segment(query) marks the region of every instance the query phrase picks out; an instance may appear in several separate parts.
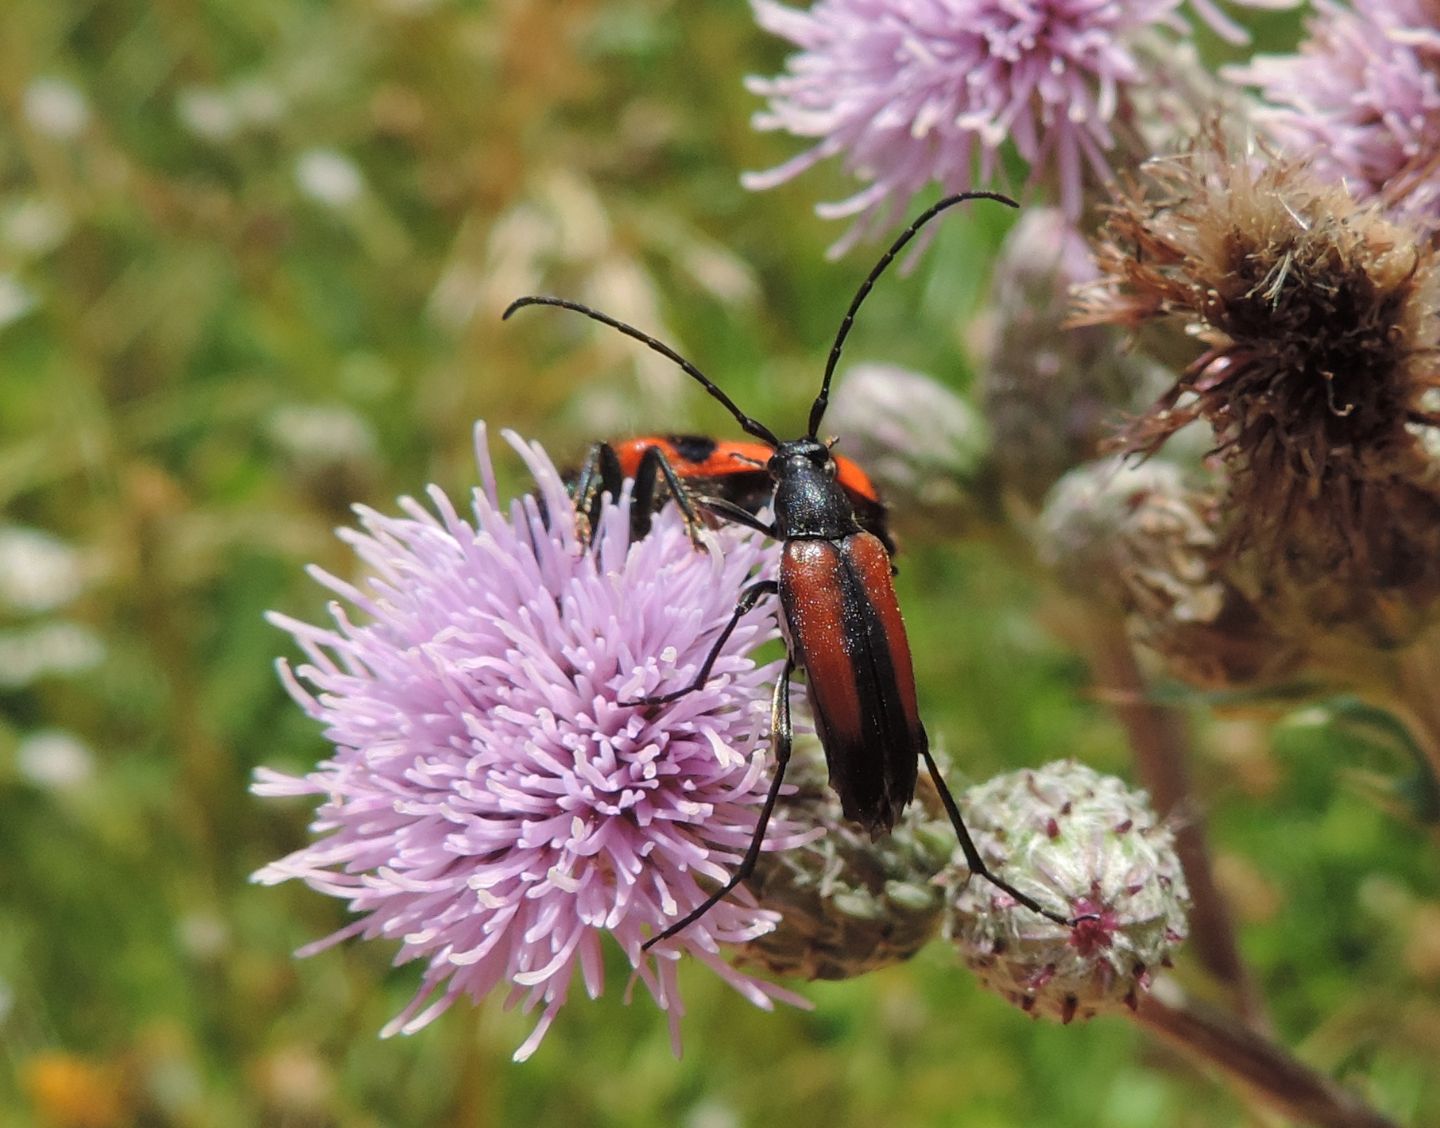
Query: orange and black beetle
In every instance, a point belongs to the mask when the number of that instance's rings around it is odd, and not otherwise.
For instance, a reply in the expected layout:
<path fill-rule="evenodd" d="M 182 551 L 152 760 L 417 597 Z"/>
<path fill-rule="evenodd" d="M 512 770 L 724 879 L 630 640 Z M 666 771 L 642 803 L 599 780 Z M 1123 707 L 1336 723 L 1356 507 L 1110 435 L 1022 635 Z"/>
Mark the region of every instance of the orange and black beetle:
<path fill-rule="evenodd" d="M 514 300 L 503 316 L 530 304 L 570 309 L 613 328 L 669 358 L 727 408 L 743 430 L 761 443 L 752 460 L 749 443 L 741 467 L 765 471 L 774 523 L 761 522 L 745 499 L 735 500 L 734 449 L 718 463 L 711 460 L 722 445 L 686 451 L 674 440 L 641 439 L 612 453 L 623 477 L 630 456 L 638 476 L 648 448 L 665 454 L 650 456 L 651 472 L 670 473 L 667 482 L 677 501 L 716 517 L 749 526 L 783 542 L 778 579 L 756 581 L 746 589 L 690 685 L 629 704 L 658 705 L 681 698 L 705 685 L 719 652 L 741 618 L 763 598 L 778 594 L 791 647 L 774 695 L 771 724 L 776 769 L 752 840 L 735 873 L 697 908 L 645 942 L 646 949 L 675 935 L 719 902 L 754 871 L 791 752 L 789 681 L 797 667 L 805 671 L 817 731 L 827 759 L 829 778 L 846 814 L 874 835 L 889 832 L 913 797 L 920 758 L 935 782 L 972 874 L 991 882 L 1026 907 L 1062 925 L 1073 924 L 989 871 L 974 845 L 930 751 L 919 713 L 910 651 L 893 584 L 886 542 L 857 518 L 853 488 L 847 490 L 837 458 L 818 436 L 835 368 L 856 313 L 877 279 L 924 224 L 954 204 L 979 197 L 1015 206 L 1012 200 L 994 193 L 965 193 L 945 198 L 926 210 L 900 235 L 862 283 L 840 325 L 803 438 L 784 441 L 748 415 L 692 363 L 659 340 L 598 310 L 560 298 L 531 296 Z M 698 487 L 708 481 L 722 487 L 711 494 Z M 672 453 L 682 465 L 683 475 L 668 463 Z"/>
<path fill-rule="evenodd" d="M 754 515 L 772 503 L 776 485 L 767 467 L 773 449 L 763 443 L 716 439 L 700 435 L 641 436 L 594 444 L 572 484 L 576 507 L 584 523 L 593 528 L 604 494 L 617 498 L 624 480 L 632 479 L 631 528 L 632 541 L 648 533 L 653 512 L 670 496 L 694 519 L 696 515 L 688 502 L 692 495 L 722 498 Z M 845 493 L 860 526 L 877 537 L 891 556 L 897 550 L 888 530 L 885 507 L 871 479 L 855 461 L 833 454 L 836 481 Z"/>

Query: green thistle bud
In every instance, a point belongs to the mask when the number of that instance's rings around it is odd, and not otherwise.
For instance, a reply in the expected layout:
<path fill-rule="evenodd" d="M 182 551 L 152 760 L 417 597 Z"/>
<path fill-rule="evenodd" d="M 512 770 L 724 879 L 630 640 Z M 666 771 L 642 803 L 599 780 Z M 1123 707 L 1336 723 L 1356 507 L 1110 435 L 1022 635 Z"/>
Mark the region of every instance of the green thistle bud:
<path fill-rule="evenodd" d="M 1059 761 L 1038 769 L 1008 774 L 968 790 L 962 800 L 972 838 L 988 866 L 1045 905 L 1066 905 L 1082 921 L 1067 930 L 1018 905 L 1002 891 L 959 870 L 946 931 L 982 984 L 1029 1012 L 1067 1022 L 1124 1007 L 1134 1008 L 1156 968 L 1167 966 L 1187 933 L 1188 892 L 1170 829 L 1156 818 L 1146 794 L 1074 761 Z"/>
<path fill-rule="evenodd" d="M 947 866 L 954 848 L 954 833 L 927 778 L 921 781 L 916 797 L 890 835 L 874 841 L 855 824 L 845 820 L 834 792 L 827 786 L 823 764 L 797 754 L 787 777 L 797 784 L 796 792 L 781 799 L 778 813 L 796 827 L 823 827 L 825 832 L 813 842 L 781 852 L 761 854 L 756 870 L 745 883 L 763 907 L 783 914 L 777 929 L 742 946 L 740 960 L 783 976 L 834 980 L 850 978 L 909 959 L 938 934 L 945 909 L 946 892 L 934 879 Z"/>

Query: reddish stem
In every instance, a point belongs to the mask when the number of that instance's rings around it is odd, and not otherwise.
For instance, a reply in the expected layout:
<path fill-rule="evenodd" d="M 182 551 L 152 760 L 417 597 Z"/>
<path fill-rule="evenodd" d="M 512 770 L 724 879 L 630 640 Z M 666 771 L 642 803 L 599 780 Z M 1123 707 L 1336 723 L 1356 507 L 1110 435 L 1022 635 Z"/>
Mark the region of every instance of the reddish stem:
<path fill-rule="evenodd" d="M 1399 1127 L 1332 1079 L 1302 1063 L 1281 1046 L 1219 1011 L 1190 1004 L 1171 981 L 1160 981 L 1153 992 L 1142 998 L 1133 1016 L 1136 1022 L 1188 1055 L 1199 1059 L 1240 1085 L 1258 1101 L 1292 1120 L 1322 1128 L 1395 1128 Z"/>

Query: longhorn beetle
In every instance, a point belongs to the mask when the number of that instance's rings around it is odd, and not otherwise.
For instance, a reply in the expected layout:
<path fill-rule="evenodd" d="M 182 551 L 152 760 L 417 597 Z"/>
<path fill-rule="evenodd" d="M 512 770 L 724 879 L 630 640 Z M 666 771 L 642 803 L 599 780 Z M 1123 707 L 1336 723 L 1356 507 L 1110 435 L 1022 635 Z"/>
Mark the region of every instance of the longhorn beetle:
<path fill-rule="evenodd" d="M 751 843 L 733 875 L 698 907 L 645 943 L 646 950 L 682 931 L 735 889 L 755 868 L 791 753 L 790 679 L 797 668 L 805 671 L 815 725 L 844 814 L 875 836 L 889 832 L 915 792 L 918 759 L 925 760 L 972 874 L 988 881 L 1031 910 L 1064 927 L 1074 922 L 1044 907 L 987 869 L 932 755 L 918 711 L 911 656 L 892 581 L 890 556 L 882 542 L 859 525 L 850 498 L 837 480 L 837 464 L 828 444 L 818 438 L 835 369 L 857 312 L 881 274 L 924 225 L 955 204 L 984 197 L 1017 208 L 1015 201 L 992 192 L 954 194 L 932 205 L 901 233 L 862 282 L 841 322 L 803 436 L 786 442 L 741 410 L 720 387 L 669 346 L 634 327 L 587 306 L 561 298 L 538 296 L 519 297 L 505 310 L 504 319 L 528 304 L 553 306 L 577 312 L 629 336 L 671 360 L 729 411 L 744 431 L 764 444 L 773 492 L 773 524 L 766 524 L 736 502 L 723 497 L 691 495 L 690 501 L 714 515 L 757 530 L 783 542 L 778 580 L 760 580 L 747 587 L 690 684 L 624 704 L 661 706 L 702 688 L 722 647 L 739 622 L 763 598 L 778 595 L 790 646 L 772 701 L 772 738 L 776 767 Z"/>
<path fill-rule="evenodd" d="M 572 490 L 580 523 L 593 531 L 605 493 L 618 498 L 624 479 L 632 479 L 631 540 L 639 539 L 649 532 L 652 515 L 663 501 L 662 487 L 684 511 L 688 521 L 698 521 L 690 499 L 700 497 L 720 497 L 754 514 L 772 501 L 775 487 L 767 466 L 772 450 L 762 443 L 715 439 L 700 435 L 641 436 L 593 445 L 581 470 L 573 477 Z M 870 478 L 858 464 L 842 456 L 834 455 L 837 482 L 847 495 L 859 526 L 878 537 L 892 557 L 897 550 L 888 530 L 885 506 Z"/>

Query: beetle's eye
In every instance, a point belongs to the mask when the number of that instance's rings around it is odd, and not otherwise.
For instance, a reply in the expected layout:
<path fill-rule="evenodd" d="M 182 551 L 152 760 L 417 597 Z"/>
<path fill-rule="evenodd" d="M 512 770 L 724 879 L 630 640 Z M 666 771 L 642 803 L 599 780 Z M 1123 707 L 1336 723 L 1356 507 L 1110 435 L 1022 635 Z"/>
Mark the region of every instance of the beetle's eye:
<path fill-rule="evenodd" d="M 837 475 L 837 465 L 833 458 L 827 457 L 823 467 L 828 478 L 834 479 Z"/>

